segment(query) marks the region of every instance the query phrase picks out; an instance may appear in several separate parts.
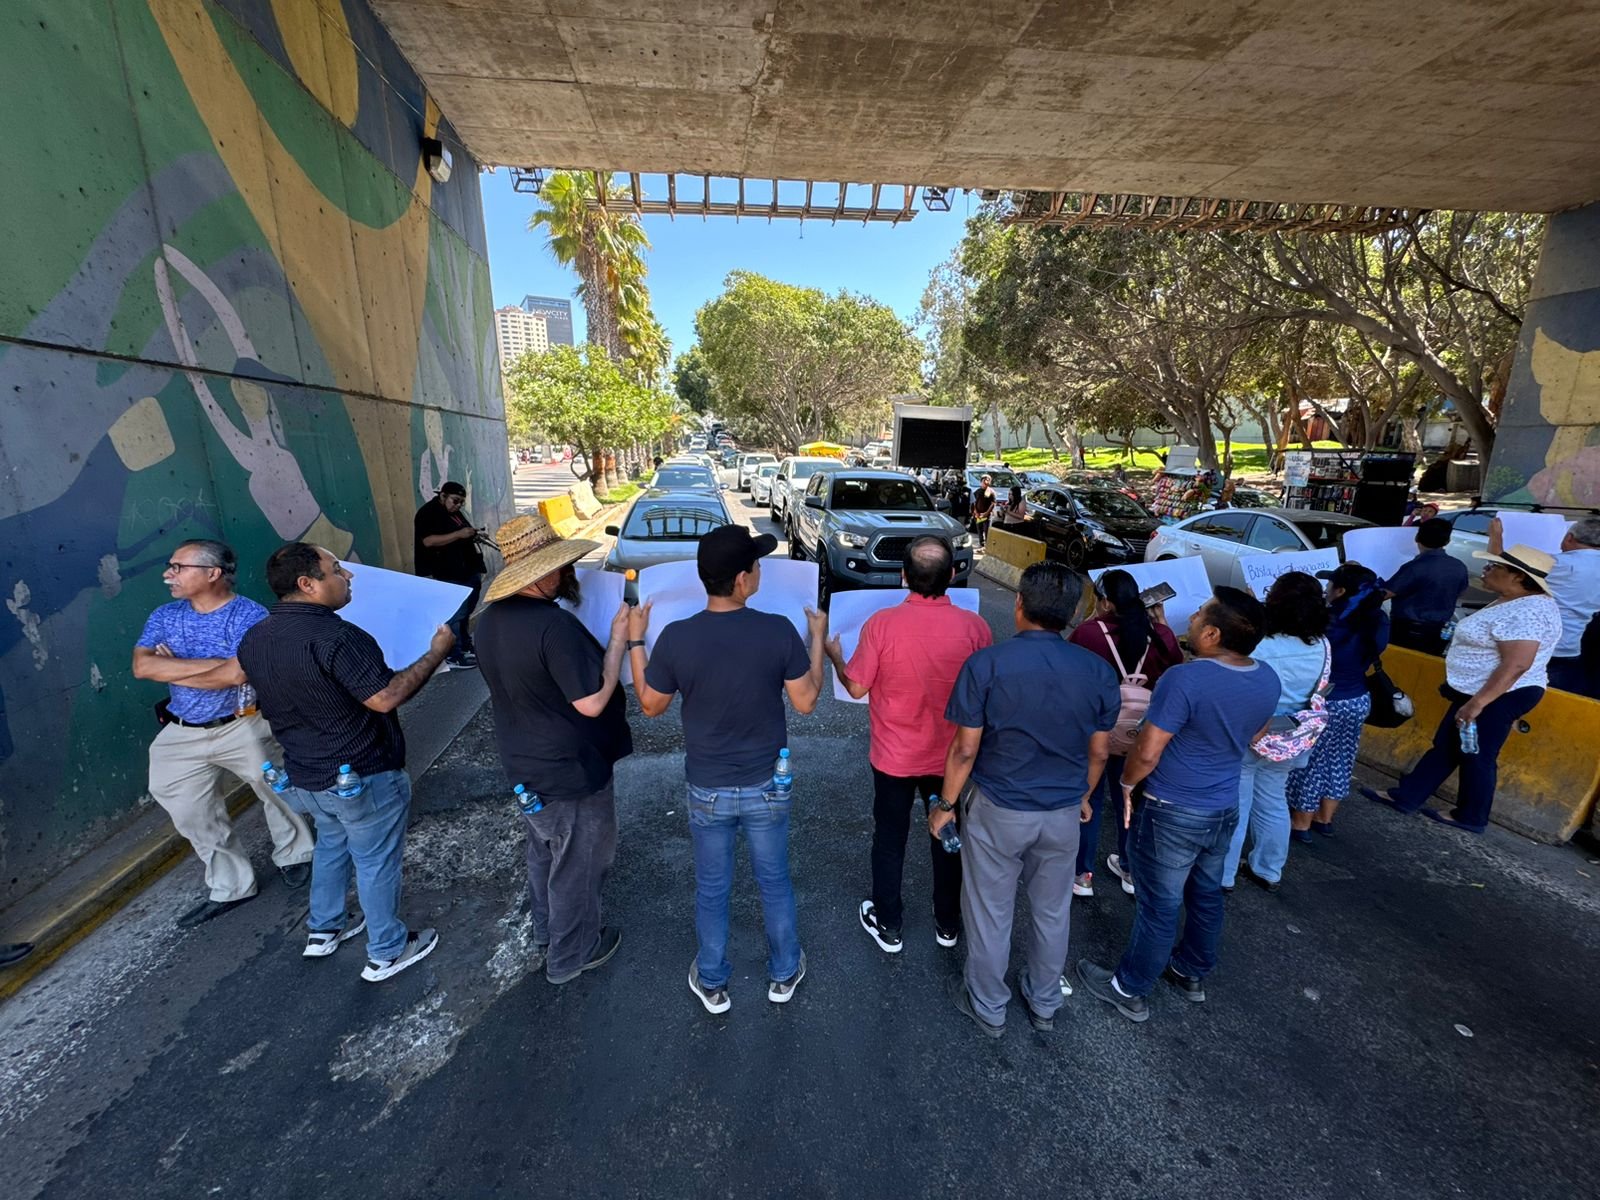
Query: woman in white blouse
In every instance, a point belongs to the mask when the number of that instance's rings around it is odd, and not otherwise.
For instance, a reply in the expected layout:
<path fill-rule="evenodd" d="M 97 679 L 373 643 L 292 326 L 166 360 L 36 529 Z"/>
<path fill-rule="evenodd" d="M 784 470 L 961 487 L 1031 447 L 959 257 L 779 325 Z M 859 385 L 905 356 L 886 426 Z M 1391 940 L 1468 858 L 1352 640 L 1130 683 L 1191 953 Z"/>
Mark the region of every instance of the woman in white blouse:
<path fill-rule="evenodd" d="M 1551 554 L 1520 544 L 1500 555 L 1476 551 L 1475 557 L 1487 560 L 1481 583 L 1497 599 L 1458 622 L 1446 654 L 1446 685 L 1440 690 L 1451 702 L 1429 749 L 1410 772 L 1385 794 L 1363 788 L 1364 795 L 1407 813 L 1420 811 L 1445 824 L 1480 834 L 1487 827 L 1496 784 L 1498 755 L 1514 724 L 1540 702 L 1547 684 L 1547 664 L 1562 635 L 1558 606 L 1548 593 L 1547 577 L 1555 562 Z M 1423 807 L 1430 796 L 1454 772 L 1459 772 L 1456 807 L 1447 814 Z M 1464 751 L 1461 738 L 1474 726 L 1478 748 L 1472 754 Z"/>

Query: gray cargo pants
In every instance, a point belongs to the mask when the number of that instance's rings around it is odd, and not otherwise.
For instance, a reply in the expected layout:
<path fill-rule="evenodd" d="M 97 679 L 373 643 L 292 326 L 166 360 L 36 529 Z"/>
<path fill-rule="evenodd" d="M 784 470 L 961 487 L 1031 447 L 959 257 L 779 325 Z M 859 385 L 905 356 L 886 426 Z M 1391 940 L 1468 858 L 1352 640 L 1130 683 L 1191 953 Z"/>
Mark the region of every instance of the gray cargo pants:
<path fill-rule="evenodd" d="M 548 944 L 547 975 L 560 979 L 583 967 L 596 947 L 601 931 L 601 886 L 615 859 L 618 829 L 612 780 L 597 792 L 578 800 L 552 802 L 536 815 L 523 817 L 528 827 L 527 862 L 534 941 Z"/>
<path fill-rule="evenodd" d="M 1025 1001 L 1040 1016 L 1051 1016 L 1062 1004 L 1059 982 L 1068 954 L 1071 894 L 1080 829 L 1079 804 L 1048 811 L 1022 811 L 998 807 L 973 783 L 962 807 L 962 912 L 967 945 L 965 980 L 978 1018 L 993 1025 L 1003 1025 L 1012 992 L 1004 980 L 1010 953 L 1018 881 L 1026 887 L 1032 921 L 1027 944 L 1026 966 L 1018 977 Z"/>

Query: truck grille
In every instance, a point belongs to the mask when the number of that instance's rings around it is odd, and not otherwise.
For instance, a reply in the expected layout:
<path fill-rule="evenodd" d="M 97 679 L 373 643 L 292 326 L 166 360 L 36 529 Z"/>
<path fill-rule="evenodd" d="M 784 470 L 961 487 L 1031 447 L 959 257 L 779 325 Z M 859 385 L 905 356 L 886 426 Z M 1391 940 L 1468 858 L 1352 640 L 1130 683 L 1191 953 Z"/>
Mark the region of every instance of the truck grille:
<path fill-rule="evenodd" d="M 906 551 L 913 538 L 906 536 L 881 536 L 873 545 L 871 551 L 872 557 L 881 562 L 903 562 Z"/>

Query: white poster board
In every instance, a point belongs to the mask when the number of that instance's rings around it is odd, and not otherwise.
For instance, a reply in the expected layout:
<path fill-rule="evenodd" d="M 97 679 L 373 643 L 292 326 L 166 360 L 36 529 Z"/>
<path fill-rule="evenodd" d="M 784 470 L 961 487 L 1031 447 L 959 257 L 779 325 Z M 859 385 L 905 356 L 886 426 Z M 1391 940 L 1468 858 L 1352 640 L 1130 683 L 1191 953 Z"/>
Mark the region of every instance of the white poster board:
<path fill-rule="evenodd" d="M 1190 617 L 1211 597 L 1213 590 L 1201 559 L 1197 555 L 1160 562 L 1150 562 L 1090 571 L 1091 578 L 1096 580 L 1109 569 L 1127 570 L 1142 591 L 1164 582 L 1173 587 L 1177 595 L 1165 602 L 1164 609 L 1168 624 L 1179 637 L 1183 636 Z"/>
<path fill-rule="evenodd" d="M 670 623 L 693 615 L 706 607 L 707 597 L 694 561 L 682 561 L 647 567 L 639 573 L 637 584 L 639 603 L 652 605 L 649 627 L 646 635 L 647 651 L 652 653 L 660 630 Z M 819 571 L 814 563 L 767 557 L 762 560 L 760 588 L 747 604 L 750 608 L 783 616 L 789 620 L 803 641 L 807 636 L 806 606 L 816 608 Z"/>
<path fill-rule="evenodd" d="M 352 575 L 351 600 L 337 615 L 370 633 L 378 643 L 391 670 L 403 670 L 427 652 L 436 628 L 453 616 L 471 590 L 465 586 L 347 561 L 343 564 Z"/>
<path fill-rule="evenodd" d="M 838 635 L 846 662 L 855 653 L 864 624 L 874 614 L 902 603 L 910 593 L 907 588 L 853 590 L 835 594 L 830 601 L 829 618 L 829 636 Z M 974 613 L 979 612 L 979 591 L 975 588 L 951 588 L 946 592 L 954 605 Z M 866 699 L 856 700 L 845 690 L 834 671 L 833 694 L 835 698 L 850 703 L 866 703 Z"/>
<path fill-rule="evenodd" d="M 1348 529 L 1342 536 L 1342 545 L 1346 562 L 1354 562 L 1370 568 L 1381 580 L 1388 580 L 1416 554 L 1416 527 L 1362 527 Z"/>
<path fill-rule="evenodd" d="M 1559 553 L 1561 543 L 1571 523 L 1566 517 L 1552 513 L 1536 513 L 1502 509 L 1497 514 L 1501 521 L 1503 530 L 1503 546 L 1506 550 L 1520 543 L 1552 554 Z"/>
<path fill-rule="evenodd" d="M 1245 586 L 1259 599 L 1264 599 L 1273 582 L 1282 575 L 1298 571 L 1314 576 L 1317 571 L 1334 569 L 1339 566 L 1338 550 L 1332 548 L 1305 551 L 1241 555 L 1239 561 Z"/>
<path fill-rule="evenodd" d="M 565 601 L 559 602 L 562 607 L 573 613 L 604 649 L 609 642 L 611 621 L 624 601 L 625 576 L 620 572 L 607 571 L 599 568 L 577 566 L 576 571 L 580 592 L 579 603 L 575 606 Z M 620 680 L 624 686 L 632 683 L 629 656 L 625 654 L 621 661 Z"/>

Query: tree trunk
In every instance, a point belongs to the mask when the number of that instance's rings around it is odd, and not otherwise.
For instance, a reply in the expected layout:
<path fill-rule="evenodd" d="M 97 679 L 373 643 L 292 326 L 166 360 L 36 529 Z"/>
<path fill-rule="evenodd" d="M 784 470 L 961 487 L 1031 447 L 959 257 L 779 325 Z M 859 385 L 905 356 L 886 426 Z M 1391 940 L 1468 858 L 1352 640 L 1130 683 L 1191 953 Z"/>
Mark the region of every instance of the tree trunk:
<path fill-rule="evenodd" d="M 1051 428 L 1049 420 L 1045 418 L 1042 422 L 1046 440 L 1052 452 L 1052 461 L 1059 461 L 1061 456 L 1058 438 Z M 1070 438 L 1073 427 L 1069 424 L 1066 428 Z"/>
<path fill-rule="evenodd" d="M 1084 463 L 1083 439 L 1081 431 L 1075 422 L 1065 426 L 1063 431 L 1066 438 L 1070 464 L 1075 467 L 1082 467 Z"/>
<path fill-rule="evenodd" d="M 1023 445 L 1025 449 L 1032 449 L 1032 438 L 1034 421 L 1032 417 L 1028 417 L 1026 422 L 1023 441 Z"/>
<path fill-rule="evenodd" d="M 998 401 L 991 401 L 990 416 L 993 426 L 993 432 L 995 452 L 994 457 L 995 461 L 1003 461 L 1002 434 L 1002 427 L 1003 423 L 999 408 Z"/>

